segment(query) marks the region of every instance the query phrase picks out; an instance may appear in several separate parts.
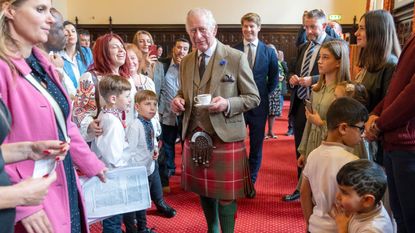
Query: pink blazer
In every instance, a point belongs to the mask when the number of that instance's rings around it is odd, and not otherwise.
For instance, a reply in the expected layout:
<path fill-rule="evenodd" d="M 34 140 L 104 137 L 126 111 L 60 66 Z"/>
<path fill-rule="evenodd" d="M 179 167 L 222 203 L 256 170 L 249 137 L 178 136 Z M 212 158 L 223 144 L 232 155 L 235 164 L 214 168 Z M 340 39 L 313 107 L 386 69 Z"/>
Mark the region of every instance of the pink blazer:
<path fill-rule="evenodd" d="M 5 143 L 12 142 L 58 139 L 58 131 L 53 110 L 46 98 L 29 83 L 25 78 L 18 74 L 13 75 L 10 69 L 4 61 L 0 59 L 0 96 L 4 101 L 12 114 L 12 124 L 10 133 L 6 139 Z M 71 229 L 67 187 L 63 164 L 60 162 L 56 169 L 58 180 L 50 186 L 49 191 L 43 203 L 37 206 L 17 207 L 16 222 L 20 221 L 43 208 L 53 226 L 54 232 L 70 233 Z M 83 173 L 89 177 L 96 175 L 104 168 L 104 165 L 89 148 L 81 136 L 78 129 L 72 121 L 69 115 L 66 121 L 68 134 L 71 139 L 70 152 L 74 163 Z M 24 161 L 6 166 L 6 170 L 9 175 L 12 182 L 15 183 L 32 176 L 34 165 L 34 161 Z M 33 52 L 46 72 L 55 80 L 61 90 L 65 92 L 60 83 L 52 65 L 38 48 L 34 47 Z M 12 61 L 19 72 L 24 75 L 31 73 L 31 69 L 26 63 L 24 59 L 14 59 Z M 16 232 L 24 232 L 24 230 L 16 229 Z M 78 190 L 81 190 L 78 180 Z M 88 232 L 87 224 L 84 227 Z"/>

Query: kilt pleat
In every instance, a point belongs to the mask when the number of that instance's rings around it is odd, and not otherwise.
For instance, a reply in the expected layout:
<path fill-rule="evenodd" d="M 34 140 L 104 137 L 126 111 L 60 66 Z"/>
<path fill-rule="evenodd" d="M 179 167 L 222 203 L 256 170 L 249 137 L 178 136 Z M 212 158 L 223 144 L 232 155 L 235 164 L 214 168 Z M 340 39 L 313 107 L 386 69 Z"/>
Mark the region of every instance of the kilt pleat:
<path fill-rule="evenodd" d="M 189 140 L 185 139 L 184 148 L 182 156 L 182 187 L 187 191 L 194 192 L 202 196 L 224 200 L 233 200 L 239 198 L 244 197 L 253 190 L 253 185 L 250 178 L 248 160 L 245 145 L 243 141 L 237 142 L 225 143 L 219 140 L 214 140 L 214 147 L 209 167 L 199 166 L 195 165 L 192 159 Z"/>

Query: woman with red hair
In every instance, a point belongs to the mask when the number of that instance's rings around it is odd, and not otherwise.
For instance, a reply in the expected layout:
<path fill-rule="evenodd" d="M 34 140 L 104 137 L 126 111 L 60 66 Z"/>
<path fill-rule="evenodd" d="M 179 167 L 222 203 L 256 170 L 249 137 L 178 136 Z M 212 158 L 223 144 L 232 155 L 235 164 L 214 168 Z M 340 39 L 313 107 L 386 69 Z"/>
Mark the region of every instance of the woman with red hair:
<path fill-rule="evenodd" d="M 105 103 L 104 99 L 99 94 L 97 86 L 102 77 L 109 74 L 119 75 L 125 77 L 130 77 L 129 62 L 126 58 L 126 52 L 124 43 L 120 36 L 116 34 L 109 33 L 99 37 L 96 41 L 93 50 L 93 54 L 94 62 L 86 73 L 82 75 L 79 81 L 79 85 L 74 102 L 74 109 L 73 113 L 75 122 L 80 130 L 81 134 L 86 141 L 90 142 L 97 136 L 99 136 L 103 133 L 102 129 L 99 125 L 99 121 L 95 119 L 99 112 L 101 105 L 102 107 Z"/>

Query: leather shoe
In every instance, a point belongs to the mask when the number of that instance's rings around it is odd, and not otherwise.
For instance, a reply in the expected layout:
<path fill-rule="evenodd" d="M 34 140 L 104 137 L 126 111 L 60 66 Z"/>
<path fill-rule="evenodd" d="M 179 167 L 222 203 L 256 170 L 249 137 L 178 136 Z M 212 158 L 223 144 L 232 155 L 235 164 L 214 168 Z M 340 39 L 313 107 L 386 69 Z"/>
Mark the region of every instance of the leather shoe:
<path fill-rule="evenodd" d="M 294 134 L 292 129 L 289 129 L 286 133 L 285 135 L 288 136 L 292 136 Z"/>
<path fill-rule="evenodd" d="M 167 218 L 171 218 L 175 216 L 177 211 L 170 206 L 162 199 L 162 200 L 157 203 L 155 203 L 157 210 L 157 211 L 165 217 Z"/>
<path fill-rule="evenodd" d="M 296 190 L 291 194 L 290 194 L 283 196 L 282 200 L 287 202 L 296 200 L 300 198 L 300 192 L 297 190 Z"/>

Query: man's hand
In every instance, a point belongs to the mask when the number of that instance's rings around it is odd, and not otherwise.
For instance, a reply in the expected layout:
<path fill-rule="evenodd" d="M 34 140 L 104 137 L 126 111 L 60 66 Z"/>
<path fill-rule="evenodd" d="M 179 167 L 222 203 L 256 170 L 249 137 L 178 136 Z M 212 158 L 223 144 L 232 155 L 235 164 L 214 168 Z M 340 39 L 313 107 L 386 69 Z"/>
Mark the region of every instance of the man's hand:
<path fill-rule="evenodd" d="M 211 104 L 213 104 L 214 105 L 208 108 L 209 112 L 213 112 L 215 113 L 219 112 L 223 112 L 227 110 L 228 106 L 228 100 L 227 100 L 220 96 L 219 96 L 212 98 Z"/>
<path fill-rule="evenodd" d="M 174 113 L 178 114 L 184 111 L 185 111 L 185 100 L 183 98 L 179 97 L 176 97 L 172 100 L 171 105 L 171 109 Z"/>
<path fill-rule="evenodd" d="M 100 120 L 98 119 L 96 119 L 90 123 L 88 127 L 87 132 L 89 134 L 95 134 L 93 135 L 97 137 L 101 135 L 102 135 L 103 131 L 102 127 L 99 126 Z"/>
<path fill-rule="evenodd" d="M 295 86 L 295 85 L 299 85 L 299 77 L 296 75 L 292 75 L 289 80 L 290 85 Z"/>
<path fill-rule="evenodd" d="M 307 76 L 305 77 L 299 78 L 299 85 L 304 86 L 302 87 L 307 87 L 311 86 L 312 82 L 312 78 L 311 76 Z"/>

